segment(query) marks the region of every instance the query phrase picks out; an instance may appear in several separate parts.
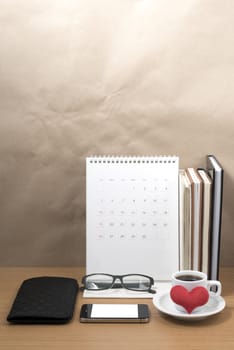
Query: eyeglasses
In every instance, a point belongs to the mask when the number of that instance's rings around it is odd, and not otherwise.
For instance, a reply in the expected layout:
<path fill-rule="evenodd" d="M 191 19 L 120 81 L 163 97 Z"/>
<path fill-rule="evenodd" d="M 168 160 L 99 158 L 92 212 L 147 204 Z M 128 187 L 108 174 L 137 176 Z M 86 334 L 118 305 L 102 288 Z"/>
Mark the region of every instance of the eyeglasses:
<path fill-rule="evenodd" d="M 138 274 L 114 275 L 103 273 L 96 273 L 87 275 L 82 278 L 82 282 L 84 285 L 84 289 L 91 291 L 99 291 L 114 288 L 123 288 L 134 291 L 144 292 L 148 292 L 153 294 L 157 292 L 151 288 L 154 284 L 154 279 L 151 277 L 146 275 Z"/>

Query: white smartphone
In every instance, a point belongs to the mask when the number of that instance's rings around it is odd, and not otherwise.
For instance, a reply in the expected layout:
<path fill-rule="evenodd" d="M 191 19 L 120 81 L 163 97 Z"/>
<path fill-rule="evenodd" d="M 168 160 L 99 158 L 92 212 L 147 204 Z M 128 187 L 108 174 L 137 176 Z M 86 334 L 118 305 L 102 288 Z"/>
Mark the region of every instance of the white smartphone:
<path fill-rule="evenodd" d="M 149 322 L 150 315 L 149 313 L 149 309 L 147 304 L 83 304 L 81 308 L 80 315 L 80 322 L 95 323 L 103 322 L 121 323 L 125 322 L 136 323 L 144 323 Z"/>

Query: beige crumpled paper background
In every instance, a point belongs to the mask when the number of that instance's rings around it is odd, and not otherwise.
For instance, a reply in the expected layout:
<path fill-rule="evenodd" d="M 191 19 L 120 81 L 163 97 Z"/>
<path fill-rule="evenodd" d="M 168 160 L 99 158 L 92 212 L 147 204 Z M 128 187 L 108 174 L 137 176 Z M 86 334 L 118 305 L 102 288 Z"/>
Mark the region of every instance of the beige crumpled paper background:
<path fill-rule="evenodd" d="M 204 1 L 190 0 L 119 0 L 80 0 L 8 1 L 0 0 L 0 215 L 0 265 L 85 265 L 85 157 L 96 154 L 127 155 L 144 155 L 175 154 L 180 157 L 180 167 L 205 166 L 205 154 L 212 153 L 216 155 L 224 167 L 225 177 L 221 259 L 223 265 L 234 265 L 233 245 L 234 209 L 234 121 L 234 40 L 233 29 L 234 7 L 233 1 L 208 0 Z"/>

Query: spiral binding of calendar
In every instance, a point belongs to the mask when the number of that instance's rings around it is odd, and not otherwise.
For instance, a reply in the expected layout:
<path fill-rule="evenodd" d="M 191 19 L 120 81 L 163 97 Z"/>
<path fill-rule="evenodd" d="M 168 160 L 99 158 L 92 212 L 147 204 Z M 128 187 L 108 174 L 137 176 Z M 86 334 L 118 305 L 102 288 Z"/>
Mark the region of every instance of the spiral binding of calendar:
<path fill-rule="evenodd" d="M 177 162 L 179 158 L 176 156 L 165 155 L 153 156 L 113 156 L 107 155 L 109 156 L 94 156 L 88 157 L 86 158 L 88 163 L 95 164 L 141 164 L 160 163 L 169 164 Z"/>

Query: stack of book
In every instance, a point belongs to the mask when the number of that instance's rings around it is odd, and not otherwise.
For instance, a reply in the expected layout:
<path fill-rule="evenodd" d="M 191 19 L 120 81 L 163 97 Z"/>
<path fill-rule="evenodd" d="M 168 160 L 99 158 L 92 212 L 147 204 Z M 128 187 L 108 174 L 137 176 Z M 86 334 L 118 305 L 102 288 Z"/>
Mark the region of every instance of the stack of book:
<path fill-rule="evenodd" d="M 221 228 L 222 208 L 223 186 L 223 169 L 214 155 L 208 155 L 206 168 L 202 169 L 188 168 L 180 171 L 179 177 L 180 199 L 180 270 L 189 269 L 202 271 L 206 273 L 210 279 L 217 280 L 219 276 L 219 264 L 220 250 Z"/>

